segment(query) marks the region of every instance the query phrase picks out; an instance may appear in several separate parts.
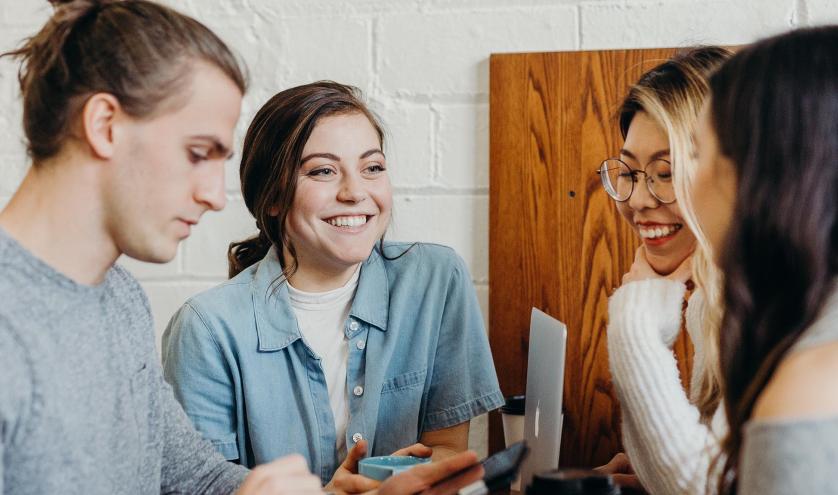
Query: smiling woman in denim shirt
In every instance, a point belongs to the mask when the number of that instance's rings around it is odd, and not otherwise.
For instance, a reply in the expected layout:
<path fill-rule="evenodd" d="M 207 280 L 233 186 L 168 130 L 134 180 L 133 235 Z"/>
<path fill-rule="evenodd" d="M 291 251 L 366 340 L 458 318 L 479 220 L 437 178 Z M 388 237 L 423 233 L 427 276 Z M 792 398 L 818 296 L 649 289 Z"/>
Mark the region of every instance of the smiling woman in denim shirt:
<path fill-rule="evenodd" d="M 330 82 L 318 82 L 279 92 L 257 114 L 246 135 L 240 172 L 244 199 L 260 230 L 254 238 L 230 245 L 230 280 L 187 301 L 171 320 L 163 338 L 163 357 L 166 377 L 193 423 L 227 458 L 251 467 L 290 453 L 302 453 L 316 474 L 335 489 L 350 492 L 374 488 L 377 483 L 354 473 L 357 459 L 365 455 L 387 455 L 396 452 L 441 458 L 467 448 L 469 419 L 501 406 L 502 400 L 474 289 L 462 259 L 450 248 L 432 244 L 384 242 L 383 237 L 391 217 L 392 193 L 383 146 L 383 129 L 352 87 Z"/>

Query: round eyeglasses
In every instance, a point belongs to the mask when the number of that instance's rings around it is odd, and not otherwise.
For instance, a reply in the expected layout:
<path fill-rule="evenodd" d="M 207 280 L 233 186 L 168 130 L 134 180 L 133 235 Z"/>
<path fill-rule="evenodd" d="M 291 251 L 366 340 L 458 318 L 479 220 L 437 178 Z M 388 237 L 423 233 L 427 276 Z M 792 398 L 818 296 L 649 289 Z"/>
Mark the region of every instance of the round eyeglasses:
<path fill-rule="evenodd" d="M 610 197 L 619 202 L 625 202 L 631 197 L 640 174 L 644 175 L 645 182 L 648 190 L 652 195 L 656 199 L 661 203 L 668 204 L 676 201 L 672 180 L 671 162 L 659 158 L 647 164 L 643 170 L 633 169 L 620 159 L 616 158 L 610 158 L 603 161 L 598 171 L 604 188 Z"/>

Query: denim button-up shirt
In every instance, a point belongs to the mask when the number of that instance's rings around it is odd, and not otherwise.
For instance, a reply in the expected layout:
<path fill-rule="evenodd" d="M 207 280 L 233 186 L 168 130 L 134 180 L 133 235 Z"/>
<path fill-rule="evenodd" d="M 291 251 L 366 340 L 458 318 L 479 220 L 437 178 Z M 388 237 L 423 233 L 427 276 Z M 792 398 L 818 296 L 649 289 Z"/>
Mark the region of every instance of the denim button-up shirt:
<path fill-rule="evenodd" d="M 385 455 L 418 441 L 421 433 L 453 426 L 496 408 L 503 403 L 474 289 L 464 263 L 450 248 L 429 244 L 385 243 L 388 258 L 406 252 L 396 259 L 386 259 L 376 248 L 361 267 L 358 286 L 344 330 L 349 347 L 347 375 L 348 424 L 345 441 L 349 448 L 362 438 L 368 440 L 370 455 Z M 287 285 L 278 280 L 281 270 L 275 248 L 264 259 L 223 284 L 191 298 L 172 318 L 162 340 L 165 375 L 192 422 L 229 459 L 251 467 L 290 453 L 299 453 L 306 457 L 313 472 L 328 482 L 339 465 L 334 421 L 321 362 L 302 337 L 288 295 Z"/>

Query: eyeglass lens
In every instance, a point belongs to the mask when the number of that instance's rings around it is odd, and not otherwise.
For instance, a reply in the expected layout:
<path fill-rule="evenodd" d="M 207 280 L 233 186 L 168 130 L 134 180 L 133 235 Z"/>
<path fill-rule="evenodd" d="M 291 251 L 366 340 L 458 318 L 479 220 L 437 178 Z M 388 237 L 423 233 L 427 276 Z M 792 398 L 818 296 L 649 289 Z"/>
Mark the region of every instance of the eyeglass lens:
<path fill-rule="evenodd" d="M 618 201 L 625 201 L 629 199 L 635 188 L 635 183 L 638 179 L 637 175 L 643 175 L 650 192 L 660 201 L 664 203 L 669 203 L 675 200 L 670 163 L 664 160 L 656 160 L 649 163 L 643 171 L 632 169 L 620 160 L 614 159 L 604 160 L 601 169 L 601 174 L 603 185 L 609 195 Z"/>

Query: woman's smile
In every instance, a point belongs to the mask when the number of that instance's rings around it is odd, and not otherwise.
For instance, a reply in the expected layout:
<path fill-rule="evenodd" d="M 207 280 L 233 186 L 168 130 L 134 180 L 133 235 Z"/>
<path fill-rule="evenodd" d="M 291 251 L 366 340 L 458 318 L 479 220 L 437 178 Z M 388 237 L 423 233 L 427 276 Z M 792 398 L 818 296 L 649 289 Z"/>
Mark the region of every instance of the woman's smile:
<path fill-rule="evenodd" d="M 682 223 L 670 223 L 666 224 L 650 222 L 636 223 L 638 233 L 644 244 L 652 246 L 660 246 L 664 245 L 676 237 L 683 227 Z"/>
<path fill-rule="evenodd" d="M 374 215 L 342 215 L 328 218 L 324 220 L 328 224 L 341 230 L 360 230 L 361 227 L 365 227 L 367 223 Z"/>

